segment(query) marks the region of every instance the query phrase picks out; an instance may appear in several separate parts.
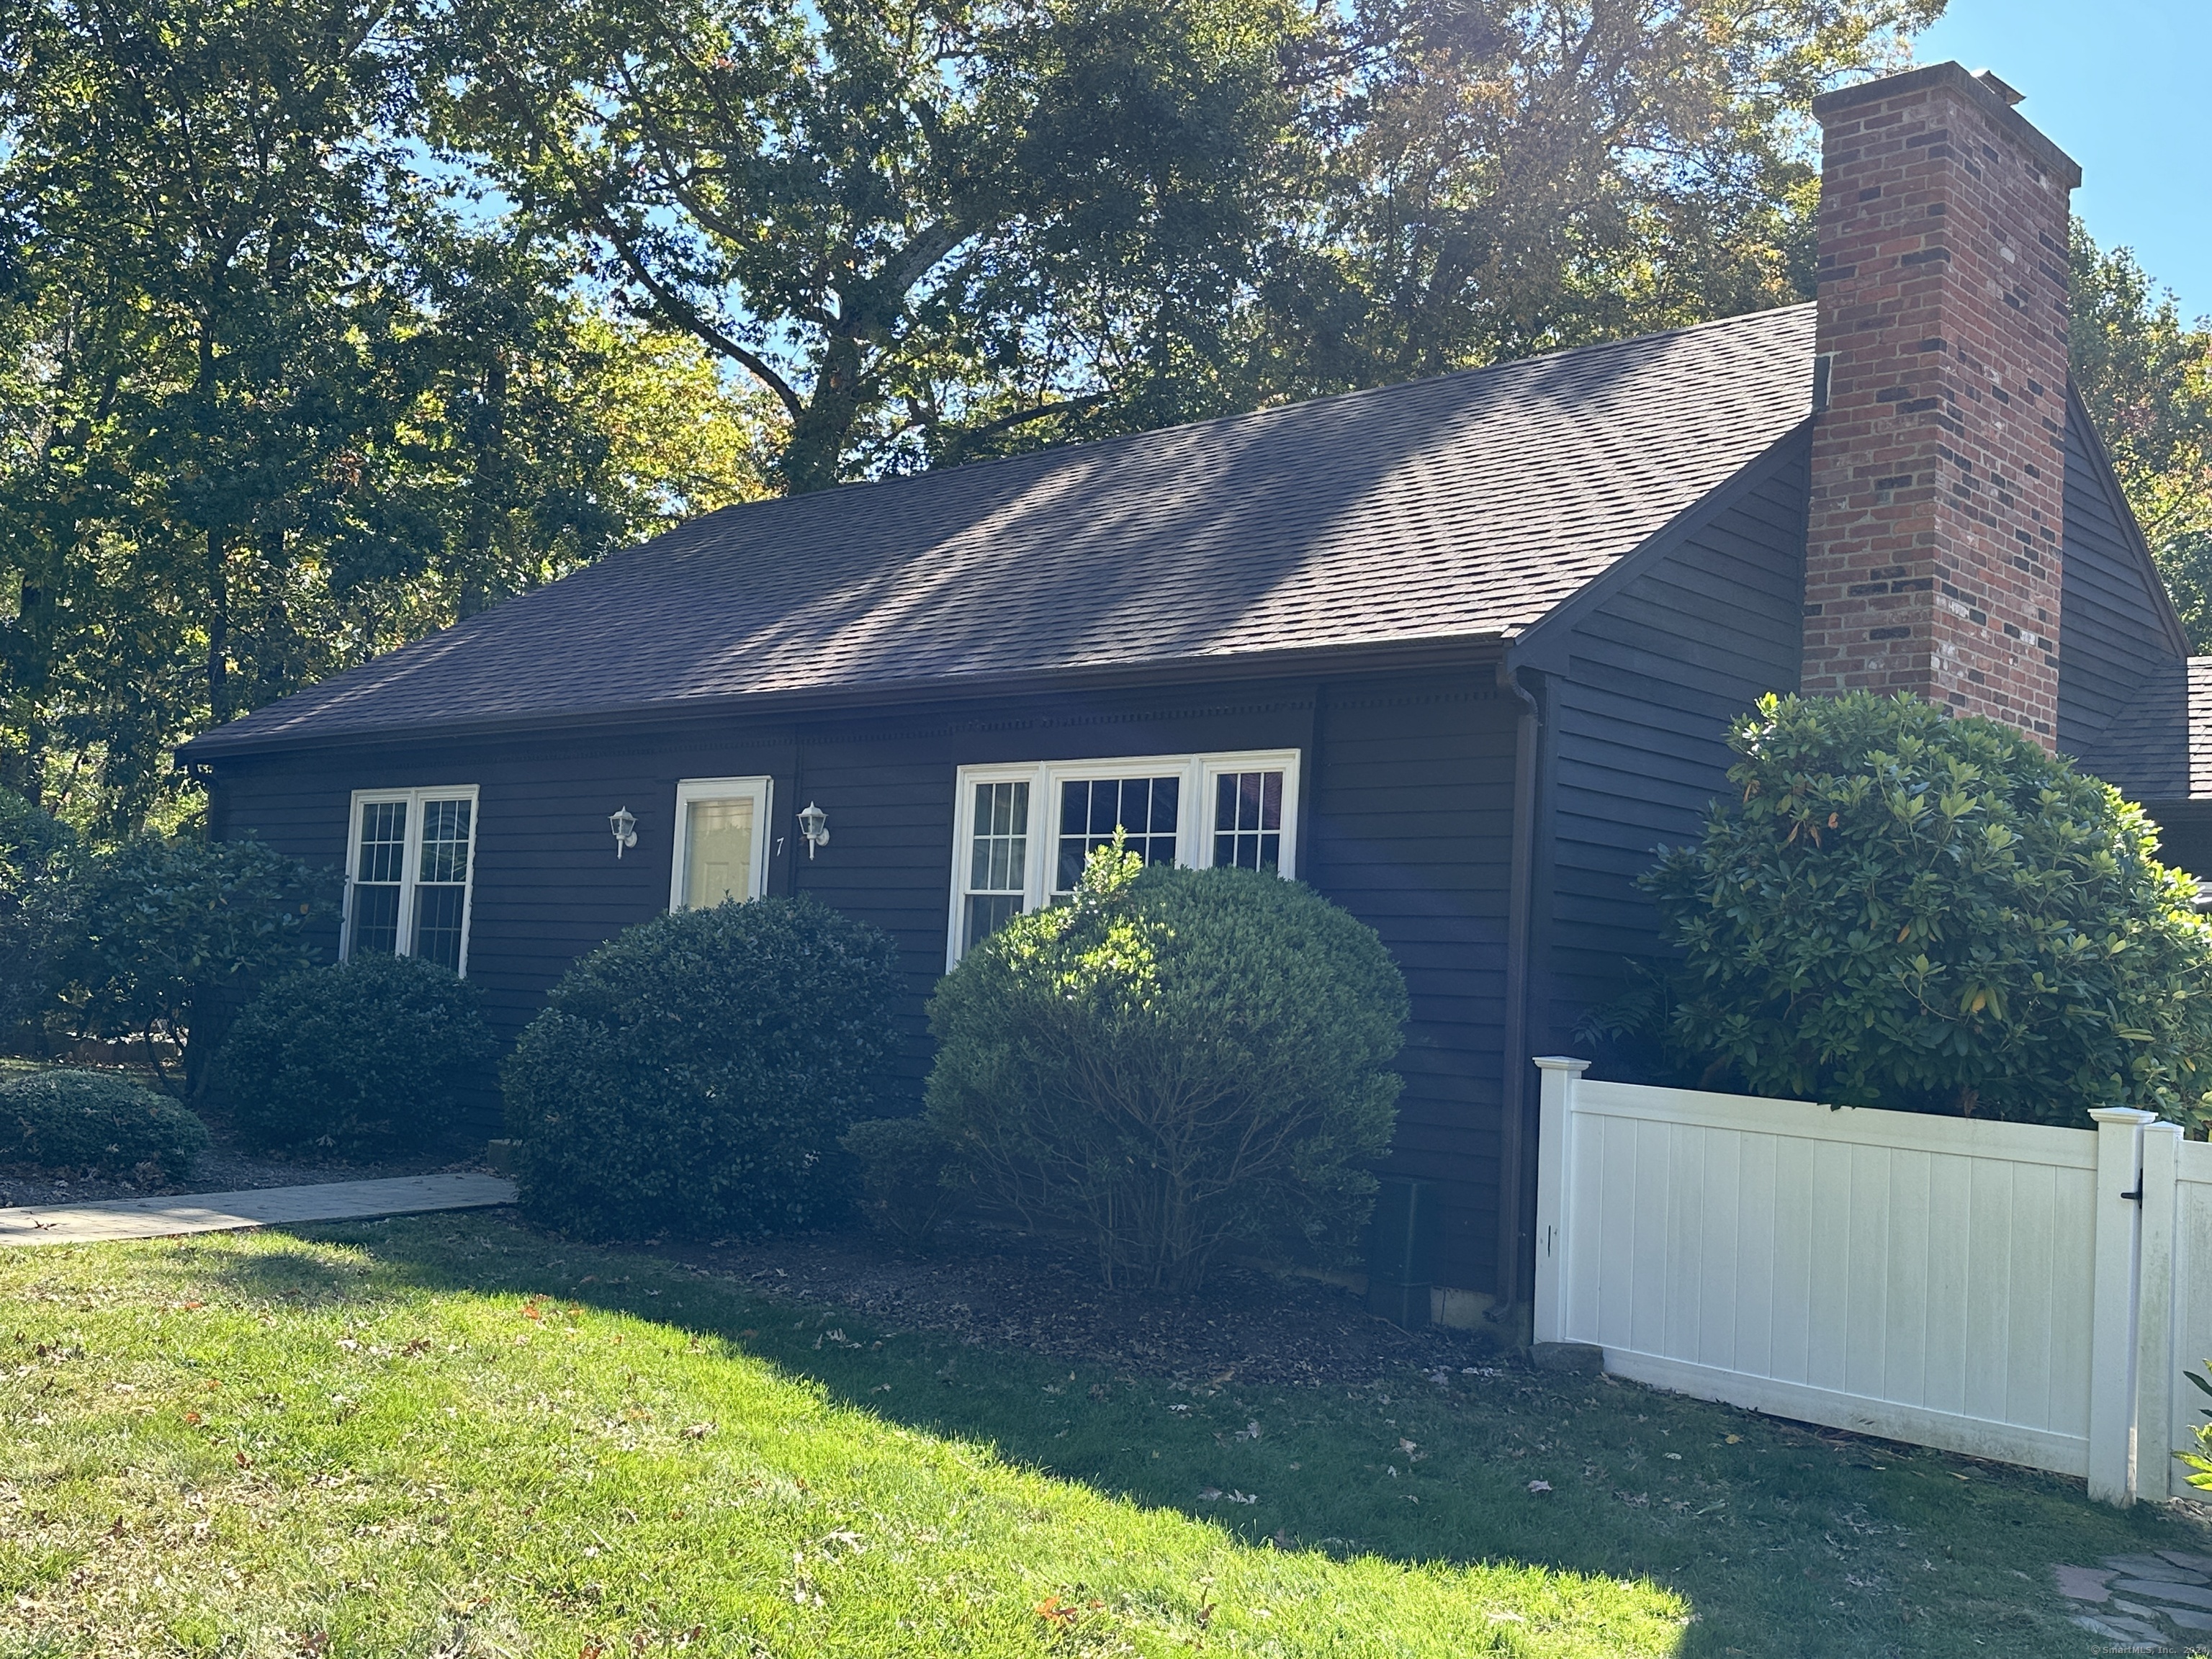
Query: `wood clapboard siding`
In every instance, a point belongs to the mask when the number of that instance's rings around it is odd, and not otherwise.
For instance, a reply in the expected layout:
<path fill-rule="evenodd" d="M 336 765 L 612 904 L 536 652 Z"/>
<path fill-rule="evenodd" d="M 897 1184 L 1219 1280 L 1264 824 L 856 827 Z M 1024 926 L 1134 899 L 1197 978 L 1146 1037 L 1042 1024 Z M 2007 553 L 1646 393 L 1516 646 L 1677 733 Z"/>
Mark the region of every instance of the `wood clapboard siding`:
<path fill-rule="evenodd" d="M 2165 606 L 2154 584 L 2159 580 L 2126 526 L 2127 507 L 2115 495 L 2076 408 L 2067 428 L 2058 705 L 2058 746 L 2064 753 L 2096 758 L 2100 738 L 2118 715 L 2134 711 L 2147 685 L 2162 675 L 2179 674 L 2182 659 L 2169 635 Z M 2185 709 L 2177 702 L 2170 746 L 2176 775 L 2161 791 L 2159 779 L 2115 778 L 2124 787 L 2163 793 L 2187 790 Z"/>
<path fill-rule="evenodd" d="M 897 1018 L 905 1038 L 887 1110 L 917 1108 L 929 1058 L 924 1004 L 945 963 L 957 766 L 969 764 L 1259 749 L 1297 749 L 1305 756 L 1302 874 L 1380 931 L 1407 972 L 1413 1001 L 1395 1167 L 1448 1183 L 1448 1283 L 1481 1289 L 1492 1277 L 1514 710 L 1486 670 L 1362 678 L 1322 685 L 1308 679 L 1048 696 L 772 720 L 665 723 L 613 735 L 437 743 L 225 762 L 216 793 L 221 833 L 252 833 L 283 850 L 342 870 L 350 791 L 371 787 L 473 782 L 480 793 L 469 966 L 501 1036 L 511 1042 L 576 957 L 667 904 L 676 783 L 683 778 L 767 775 L 773 779 L 771 891 L 805 891 L 884 929 L 898 944 L 906 980 Z M 795 811 L 812 800 L 828 813 L 832 843 L 811 861 L 793 830 Z M 617 861 L 605 820 L 621 805 L 636 814 L 638 844 Z M 497 1109 L 488 1092 L 479 1104 L 487 1127 Z"/>
<path fill-rule="evenodd" d="M 1626 959 L 1657 951 L 1654 910 L 1634 884 L 1661 845 L 1694 838 L 1707 805 L 1724 787 L 1727 725 L 1765 692 L 1795 690 L 1800 678 L 1806 458 L 1804 441 L 1795 438 L 1765 461 L 1721 510 L 1650 556 L 1632 578 L 1569 617 L 1564 667 L 1547 678 L 1547 773 L 1540 847 L 1550 866 L 1539 875 L 1531 1043 L 1534 1052 L 1571 1052 L 1575 1029 L 1588 1009 L 1619 994 Z"/>

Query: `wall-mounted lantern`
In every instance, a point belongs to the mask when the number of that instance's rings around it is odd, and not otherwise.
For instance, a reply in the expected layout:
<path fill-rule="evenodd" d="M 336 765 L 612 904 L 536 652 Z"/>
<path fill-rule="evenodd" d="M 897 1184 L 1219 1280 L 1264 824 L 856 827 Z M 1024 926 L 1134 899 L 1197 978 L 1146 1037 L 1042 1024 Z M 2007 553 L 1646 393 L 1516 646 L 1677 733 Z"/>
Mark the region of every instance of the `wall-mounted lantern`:
<path fill-rule="evenodd" d="M 808 845 L 810 860 L 814 857 L 817 849 L 829 844 L 830 837 L 825 812 L 817 805 L 810 802 L 809 805 L 797 815 L 800 835 Z"/>
<path fill-rule="evenodd" d="M 625 850 L 636 845 L 635 817 L 626 806 L 610 815 L 608 822 L 616 843 L 617 860 L 621 859 Z"/>

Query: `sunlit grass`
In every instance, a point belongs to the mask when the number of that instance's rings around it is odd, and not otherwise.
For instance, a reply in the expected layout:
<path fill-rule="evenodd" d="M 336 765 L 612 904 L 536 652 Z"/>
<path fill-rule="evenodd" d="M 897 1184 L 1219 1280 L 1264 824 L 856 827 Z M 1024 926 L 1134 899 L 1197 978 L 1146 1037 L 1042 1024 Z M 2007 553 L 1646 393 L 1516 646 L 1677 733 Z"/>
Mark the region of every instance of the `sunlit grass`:
<path fill-rule="evenodd" d="M 780 1370 L 731 1339 L 584 1304 L 425 1282 L 425 1266 L 465 1273 L 465 1257 L 426 1264 L 420 1224 L 410 1252 L 264 1233 L 0 1255 L 14 1381 L 0 1413 L 7 1482 L 0 1573 L 0 1627 L 16 1652 L 627 1654 L 686 1644 L 714 1653 L 1001 1653 L 1662 1654 L 1675 1647 L 1686 1606 L 1653 1584 L 1523 1565 L 1416 1563 L 1243 1540 L 1217 1523 L 1015 1465 L 975 1439 L 913 1429 Z"/>
<path fill-rule="evenodd" d="M 1873 1656 L 2083 1656 L 2099 1650 L 2052 1589 L 2049 1565 L 2143 1547 L 2212 1547 L 2197 1511 L 2091 1505 L 2077 1482 L 1808 1430 L 1626 1385 L 1495 1365 L 1333 1388 L 1251 1386 L 1231 1372 L 1186 1384 L 988 1349 L 779 1300 L 659 1255 L 562 1243 L 496 1212 L 118 1246 L 0 1252 L 0 1654 L 533 1655 L 618 1659 L 672 1646 L 732 1655 L 1089 1654 Z"/>

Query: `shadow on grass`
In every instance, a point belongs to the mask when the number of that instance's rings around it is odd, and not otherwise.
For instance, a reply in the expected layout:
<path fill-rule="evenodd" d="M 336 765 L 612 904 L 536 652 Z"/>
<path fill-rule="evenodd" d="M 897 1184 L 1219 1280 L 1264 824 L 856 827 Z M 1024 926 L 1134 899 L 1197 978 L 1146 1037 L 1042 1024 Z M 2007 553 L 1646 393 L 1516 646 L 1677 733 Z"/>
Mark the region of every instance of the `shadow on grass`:
<path fill-rule="evenodd" d="M 1511 1565 L 1666 1585 L 1698 1610 L 1678 1650 L 1686 1655 L 1955 1654 L 1981 1642 L 2015 1654 L 2087 1652 L 2051 1590 L 2048 1567 L 2148 1547 L 2203 1550 L 2212 1537 L 2194 1513 L 2151 1505 L 2123 1513 L 2087 1504 L 2078 1482 L 1778 1422 L 1626 1384 L 1552 1376 L 1507 1363 L 1438 1381 L 1408 1369 L 1400 1379 L 1352 1388 L 1188 1386 L 887 1326 L 842 1310 L 769 1298 L 645 1251 L 571 1244 L 495 1213 L 318 1227 L 312 1237 L 362 1248 L 374 1265 L 364 1276 L 306 1249 L 264 1248 L 226 1257 L 219 1268 L 242 1296 L 303 1309 L 414 1291 L 526 1298 L 652 1321 L 812 1384 L 830 1401 L 933 1437 L 984 1443 L 1006 1461 L 1149 1508 L 1170 1510 L 1217 1525 L 1245 1544 L 1443 1566 Z"/>

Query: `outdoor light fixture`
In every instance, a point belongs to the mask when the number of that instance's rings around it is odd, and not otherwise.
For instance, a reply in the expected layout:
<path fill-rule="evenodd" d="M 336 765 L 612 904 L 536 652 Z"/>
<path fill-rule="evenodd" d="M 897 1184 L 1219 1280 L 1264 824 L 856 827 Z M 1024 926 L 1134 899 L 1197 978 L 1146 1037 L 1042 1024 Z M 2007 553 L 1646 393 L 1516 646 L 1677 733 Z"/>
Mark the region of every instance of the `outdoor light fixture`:
<path fill-rule="evenodd" d="M 617 860 L 621 859 L 625 850 L 636 845 L 635 817 L 626 806 L 610 815 L 608 822 L 616 843 Z"/>
<path fill-rule="evenodd" d="M 809 857 L 811 861 L 818 848 L 828 845 L 830 839 L 826 814 L 818 805 L 810 802 L 809 805 L 797 815 L 801 836 L 809 847 Z"/>

